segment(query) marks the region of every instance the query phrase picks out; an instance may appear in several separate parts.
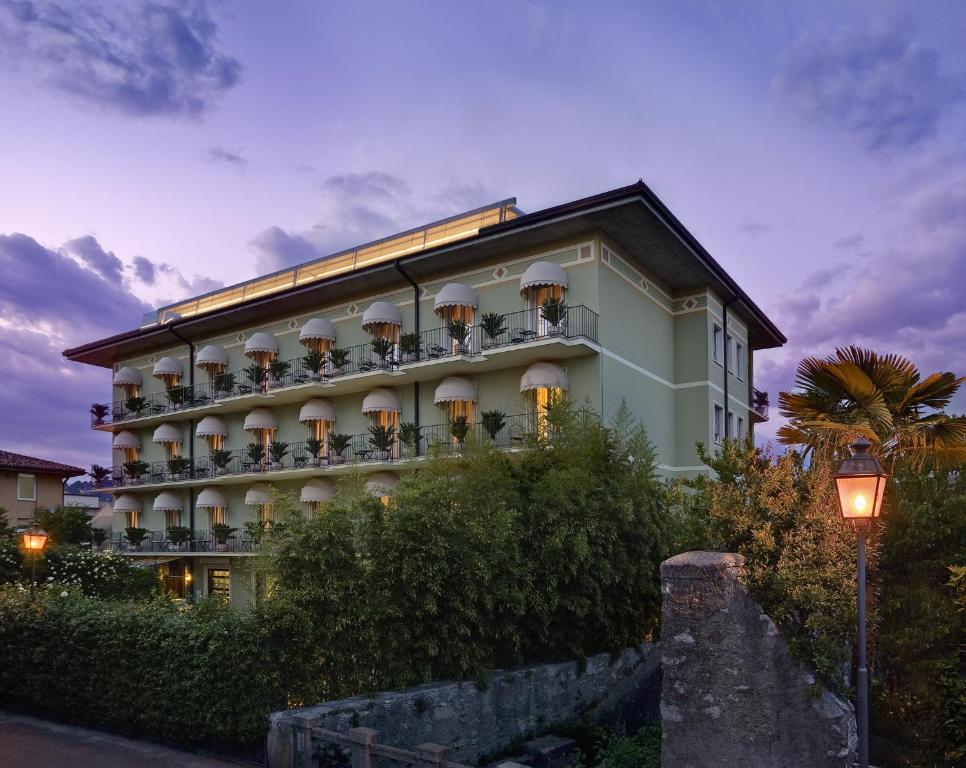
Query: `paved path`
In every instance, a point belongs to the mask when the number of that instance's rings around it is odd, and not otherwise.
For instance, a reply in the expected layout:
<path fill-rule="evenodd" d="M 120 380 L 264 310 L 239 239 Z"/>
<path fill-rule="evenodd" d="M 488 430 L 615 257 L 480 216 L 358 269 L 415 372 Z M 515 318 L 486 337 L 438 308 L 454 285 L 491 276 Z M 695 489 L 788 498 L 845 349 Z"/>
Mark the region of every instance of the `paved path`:
<path fill-rule="evenodd" d="M 229 768 L 238 768 L 239 764 L 179 751 L 150 743 L 115 736 L 92 730 L 46 721 L 24 716 L 0 712 L 0 768 Z"/>

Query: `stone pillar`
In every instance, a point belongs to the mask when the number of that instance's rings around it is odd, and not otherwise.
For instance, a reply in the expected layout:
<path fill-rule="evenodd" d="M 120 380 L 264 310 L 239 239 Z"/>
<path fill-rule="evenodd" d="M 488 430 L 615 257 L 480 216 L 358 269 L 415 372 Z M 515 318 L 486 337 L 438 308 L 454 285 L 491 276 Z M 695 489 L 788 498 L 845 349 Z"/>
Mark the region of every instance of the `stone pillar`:
<path fill-rule="evenodd" d="M 750 597 L 743 582 L 744 559 L 735 553 L 687 552 L 665 561 L 661 567 L 663 602 L 662 616 L 663 666 L 662 702 L 662 767 L 667 768 L 848 768 L 852 765 L 857 739 L 852 706 L 826 690 L 815 691 L 814 673 L 792 657 L 773 622 Z"/>

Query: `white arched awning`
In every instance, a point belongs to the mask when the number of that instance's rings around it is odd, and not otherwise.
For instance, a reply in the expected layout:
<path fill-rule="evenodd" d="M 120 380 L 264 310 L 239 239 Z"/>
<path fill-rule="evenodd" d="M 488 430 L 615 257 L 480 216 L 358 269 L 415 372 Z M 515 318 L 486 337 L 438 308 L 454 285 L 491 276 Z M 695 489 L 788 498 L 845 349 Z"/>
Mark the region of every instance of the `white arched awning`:
<path fill-rule="evenodd" d="M 307 401 L 300 410 L 298 420 L 302 423 L 324 421 L 334 422 L 336 418 L 335 408 L 328 399 L 317 398 Z"/>
<path fill-rule="evenodd" d="M 206 370 L 219 369 L 228 365 L 228 354 L 222 347 L 214 345 L 206 345 L 197 353 L 195 363 L 196 367 Z"/>
<path fill-rule="evenodd" d="M 393 491 L 399 482 L 398 476 L 393 473 L 387 472 L 377 472 L 367 477 L 365 485 L 365 490 L 372 495 L 379 497 L 387 495 Z"/>
<path fill-rule="evenodd" d="M 274 335 L 264 332 L 256 332 L 249 337 L 245 344 L 244 350 L 244 354 L 249 357 L 259 353 L 265 353 L 278 354 L 278 342 Z"/>
<path fill-rule="evenodd" d="M 227 499 L 223 491 L 217 488 L 211 487 L 207 487 L 200 491 L 194 505 L 199 508 L 226 508 L 228 505 Z"/>
<path fill-rule="evenodd" d="M 331 321 L 319 318 L 310 318 L 304 325 L 300 331 L 299 336 L 300 343 L 304 343 L 311 340 L 328 340 L 334 342 L 336 341 L 336 330 L 334 325 Z"/>
<path fill-rule="evenodd" d="M 365 328 L 372 325 L 379 324 L 390 324 L 401 326 L 402 322 L 401 312 L 397 306 L 391 303 L 382 301 L 377 301 L 372 304 L 364 311 L 362 319 L 362 327 Z"/>
<path fill-rule="evenodd" d="M 477 402 L 476 388 L 473 382 L 461 377 L 449 377 L 445 379 L 436 387 L 434 395 L 434 404 L 439 404 L 449 402 L 458 401 Z"/>
<path fill-rule="evenodd" d="M 173 357 L 166 356 L 159 359 L 154 366 L 152 375 L 157 378 L 168 376 L 177 376 L 179 377 L 183 375 L 183 368 L 180 360 Z"/>
<path fill-rule="evenodd" d="M 269 409 L 263 408 L 256 408 L 249 413 L 245 418 L 244 423 L 244 430 L 249 431 L 265 429 L 277 429 L 277 421 L 274 415 Z"/>
<path fill-rule="evenodd" d="M 182 511 L 184 507 L 183 501 L 179 494 L 169 491 L 163 491 L 156 496 L 153 505 L 154 511 Z"/>
<path fill-rule="evenodd" d="M 560 286 L 566 288 L 568 284 L 568 277 L 566 271 L 558 265 L 548 261 L 538 261 L 530 265 L 521 276 L 520 287 L 521 291 L 537 286 Z"/>
<path fill-rule="evenodd" d="M 309 481 L 303 486 L 300 496 L 300 501 L 304 503 L 324 502 L 334 497 L 335 490 L 330 481 L 322 479 L 314 479 Z"/>
<path fill-rule="evenodd" d="M 112 447 L 117 450 L 124 449 L 137 449 L 141 448 L 141 440 L 139 434 L 129 431 L 121 431 L 114 436 L 112 443 Z"/>
<path fill-rule="evenodd" d="M 394 391 L 382 388 L 373 390 L 364 398 L 362 406 L 362 413 L 365 414 L 382 411 L 399 413 L 401 408 L 399 397 Z"/>
<path fill-rule="evenodd" d="M 258 506 L 274 503 L 274 494 L 273 489 L 270 485 L 263 483 L 258 483 L 251 486 L 247 491 L 245 497 L 245 505 Z"/>
<path fill-rule="evenodd" d="M 115 499 L 113 505 L 113 511 L 118 513 L 140 511 L 142 507 L 140 499 L 132 494 L 122 494 Z"/>
<path fill-rule="evenodd" d="M 118 387 L 129 386 L 139 386 L 142 382 L 141 374 L 135 369 L 131 367 L 122 367 L 114 374 L 112 382 L 114 386 Z"/>
<path fill-rule="evenodd" d="M 434 311 L 438 311 L 446 307 L 455 306 L 467 306 L 475 309 L 478 305 L 477 297 L 474 291 L 470 286 L 463 283 L 449 283 L 444 286 L 435 297 L 434 304 Z"/>
<path fill-rule="evenodd" d="M 174 443 L 178 443 L 182 442 L 181 431 L 175 424 L 165 423 L 158 426 L 154 431 L 152 441 L 159 444 Z"/>
<path fill-rule="evenodd" d="M 228 436 L 228 431 L 227 426 L 222 418 L 217 416 L 207 416 L 198 423 L 195 433 L 196 437 L 223 436 Z"/>
<path fill-rule="evenodd" d="M 564 390 L 568 390 L 568 379 L 567 372 L 556 364 L 545 362 L 531 364 L 521 378 L 520 391 L 524 392 L 540 388 L 558 388 Z"/>

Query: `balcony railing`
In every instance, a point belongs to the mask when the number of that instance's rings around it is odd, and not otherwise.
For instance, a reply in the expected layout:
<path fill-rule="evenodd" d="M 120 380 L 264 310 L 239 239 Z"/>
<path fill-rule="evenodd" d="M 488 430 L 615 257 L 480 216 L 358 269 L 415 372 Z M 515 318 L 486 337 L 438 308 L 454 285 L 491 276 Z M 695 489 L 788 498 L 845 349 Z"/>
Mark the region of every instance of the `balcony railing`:
<path fill-rule="evenodd" d="M 750 402 L 752 411 L 765 422 L 769 419 L 769 396 L 767 391 L 762 391 L 752 387 Z"/>
<path fill-rule="evenodd" d="M 143 402 L 115 401 L 109 412 L 107 404 L 92 405 L 92 427 L 199 406 L 226 398 L 276 390 L 281 388 L 312 383 L 325 383 L 343 376 L 380 371 L 393 371 L 414 363 L 483 354 L 490 350 L 541 340 L 582 338 L 597 343 L 599 315 L 584 305 L 566 306 L 557 324 L 550 322 L 539 307 L 501 315 L 498 323 L 468 326 L 465 338 L 455 338 L 447 328 L 435 328 L 416 333 L 403 333 L 398 342 L 392 343 L 379 339 L 364 344 L 333 349 L 326 356 L 325 363 L 318 372 L 310 369 L 304 357 L 284 361 L 271 367 L 264 374 L 256 365 L 216 376 L 211 383 L 199 384 L 192 388 L 181 387 L 174 390 L 185 390 L 185 394 L 172 390 L 143 397 Z M 98 408 L 102 416 L 94 415 Z"/>
<path fill-rule="evenodd" d="M 212 553 L 217 554 L 222 552 L 241 553 L 257 553 L 261 551 L 261 538 L 253 538 L 247 531 L 237 530 L 226 538 L 223 544 L 218 543 L 218 539 L 211 530 L 194 530 L 188 542 L 176 543 L 171 540 L 167 531 L 149 531 L 147 535 L 137 546 L 127 539 L 125 534 L 120 532 L 114 533 L 111 539 L 111 550 L 126 553 L 176 553 L 180 552 L 191 553 Z"/>

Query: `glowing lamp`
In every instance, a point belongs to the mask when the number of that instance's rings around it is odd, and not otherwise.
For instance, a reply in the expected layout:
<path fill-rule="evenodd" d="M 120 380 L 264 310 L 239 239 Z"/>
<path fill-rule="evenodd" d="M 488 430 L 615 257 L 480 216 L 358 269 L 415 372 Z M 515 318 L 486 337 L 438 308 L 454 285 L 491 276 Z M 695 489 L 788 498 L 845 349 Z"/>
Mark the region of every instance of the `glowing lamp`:
<path fill-rule="evenodd" d="M 869 454 L 870 441 L 860 438 L 851 445 L 852 455 L 842 462 L 835 476 L 835 481 L 839 497 L 840 509 L 843 519 L 858 523 L 867 522 L 879 517 L 885 490 L 887 475 L 879 461 Z"/>
<path fill-rule="evenodd" d="M 48 540 L 48 535 L 34 523 L 33 525 L 22 534 L 22 538 L 25 549 L 32 552 L 37 552 L 43 550 Z"/>

